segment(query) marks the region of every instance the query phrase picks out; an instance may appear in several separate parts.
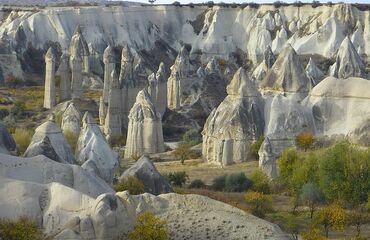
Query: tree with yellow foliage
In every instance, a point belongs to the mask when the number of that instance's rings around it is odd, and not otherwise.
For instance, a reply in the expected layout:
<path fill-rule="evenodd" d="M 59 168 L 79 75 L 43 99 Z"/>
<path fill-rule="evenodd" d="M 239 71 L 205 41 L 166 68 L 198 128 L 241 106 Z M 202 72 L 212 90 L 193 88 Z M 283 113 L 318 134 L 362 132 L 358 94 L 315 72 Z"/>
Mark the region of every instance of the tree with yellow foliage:
<path fill-rule="evenodd" d="M 154 215 L 153 213 L 149 212 L 144 212 L 138 216 L 133 231 L 129 232 L 128 236 L 130 240 L 150 240 L 148 239 L 157 240 L 165 240 L 169 239 L 166 221 L 159 218 Z"/>
<path fill-rule="evenodd" d="M 322 208 L 317 212 L 314 223 L 317 225 L 322 225 L 324 229 L 325 235 L 327 237 L 328 237 L 330 228 L 332 228 L 335 230 L 339 231 L 343 231 L 346 223 L 346 218 L 347 218 L 345 210 L 339 205 L 337 203 L 333 203 Z"/>
<path fill-rule="evenodd" d="M 252 205 L 252 214 L 262 218 L 264 217 L 266 213 L 272 209 L 272 197 L 269 195 L 260 192 L 248 191 L 245 196 L 246 202 Z"/>
<path fill-rule="evenodd" d="M 297 147 L 303 149 L 305 151 L 306 151 L 313 145 L 314 141 L 315 141 L 314 136 L 311 132 L 303 132 L 297 135 L 295 140 Z"/>
<path fill-rule="evenodd" d="M 309 231 L 302 234 L 302 239 L 305 240 L 323 240 L 327 239 L 325 237 L 321 235 L 320 229 L 316 228 L 313 228 L 309 230 Z"/>

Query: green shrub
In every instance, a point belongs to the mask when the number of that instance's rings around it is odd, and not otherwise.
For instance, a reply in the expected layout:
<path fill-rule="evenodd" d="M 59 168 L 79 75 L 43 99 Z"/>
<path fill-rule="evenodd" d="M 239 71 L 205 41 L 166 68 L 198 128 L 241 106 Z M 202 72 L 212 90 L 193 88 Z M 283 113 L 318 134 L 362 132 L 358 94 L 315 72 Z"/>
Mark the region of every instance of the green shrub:
<path fill-rule="evenodd" d="M 168 235 L 167 225 L 166 221 L 159 218 L 154 215 L 153 213 L 149 212 L 144 212 L 137 217 L 136 222 L 134 228 L 131 232 L 129 232 L 128 236 L 130 240 L 147 240 L 151 239 L 156 240 L 165 240 L 169 239 L 169 233 Z"/>
<path fill-rule="evenodd" d="M 16 130 L 15 128 L 15 132 L 13 136 L 17 146 L 18 154 L 22 156 L 31 142 L 33 134 L 33 131 L 28 129 L 21 128 L 17 128 Z"/>
<path fill-rule="evenodd" d="M 143 182 L 138 179 L 137 177 L 133 176 L 129 176 L 128 178 L 121 181 L 113 187 L 116 192 L 127 191 L 131 194 L 134 195 L 145 193 L 145 188 Z"/>
<path fill-rule="evenodd" d="M 251 187 L 253 191 L 261 192 L 265 194 L 269 194 L 270 192 L 270 180 L 266 174 L 259 169 L 256 169 L 251 175 L 252 187 Z"/>
<path fill-rule="evenodd" d="M 70 146 L 73 153 L 75 152 L 78 140 L 78 136 L 71 131 L 70 130 L 66 130 L 62 132 L 64 133 L 63 134 L 65 138 Z"/>
<path fill-rule="evenodd" d="M 250 150 L 250 154 L 252 158 L 257 160 L 259 159 L 259 155 L 258 152 L 264 140 L 264 136 L 260 136 L 258 140 L 252 144 L 251 145 Z"/>
<path fill-rule="evenodd" d="M 219 176 L 213 179 L 212 188 L 213 190 L 218 191 L 223 191 L 225 188 L 226 176 L 228 175 L 221 175 L 223 176 Z"/>
<path fill-rule="evenodd" d="M 180 171 L 182 172 L 176 172 L 170 173 L 166 175 L 165 176 L 168 182 L 174 186 L 178 187 L 182 187 L 184 183 L 185 184 L 189 177 L 188 176 L 185 171 Z"/>
<path fill-rule="evenodd" d="M 175 157 L 180 158 L 181 163 L 184 164 L 185 159 L 189 159 L 190 158 L 195 157 L 195 152 L 191 149 L 191 145 L 187 143 L 180 143 L 172 153 Z"/>
<path fill-rule="evenodd" d="M 202 137 L 200 133 L 196 130 L 195 129 L 191 129 L 186 132 L 185 133 L 182 137 L 182 141 L 192 146 L 196 145 L 202 142 Z"/>
<path fill-rule="evenodd" d="M 266 213 L 272 210 L 272 197 L 269 195 L 264 194 L 259 192 L 255 192 L 251 191 L 252 192 L 247 192 L 245 196 L 246 202 L 251 205 L 252 205 L 252 214 L 262 218 L 264 217 Z"/>
<path fill-rule="evenodd" d="M 22 217 L 15 221 L 9 220 L 0 220 L 0 239 L 9 240 L 41 240 L 42 238 L 42 234 L 40 230 L 35 222 L 26 217 Z"/>
<path fill-rule="evenodd" d="M 204 188 L 206 187 L 205 183 L 201 180 L 200 179 L 196 179 L 194 180 L 190 183 L 189 188 Z"/>
<path fill-rule="evenodd" d="M 228 175 L 224 175 L 217 177 L 213 180 L 212 189 L 216 191 L 236 192 L 240 192 L 248 190 L 251 186 L 252 184 L 250 180 L 246 177 L 244 173 L 240 172 L 242 173 L 233 173 Z"/>
<path fill-rule="evenodd" d="M 10 110 L 13 114 L 18 116 L 22 115 L 25 111 L 26 110 L 26 106 L 25 102 L 21 101 L 19 101 L 19 100 L 15 102 L 13 106 Z"/>

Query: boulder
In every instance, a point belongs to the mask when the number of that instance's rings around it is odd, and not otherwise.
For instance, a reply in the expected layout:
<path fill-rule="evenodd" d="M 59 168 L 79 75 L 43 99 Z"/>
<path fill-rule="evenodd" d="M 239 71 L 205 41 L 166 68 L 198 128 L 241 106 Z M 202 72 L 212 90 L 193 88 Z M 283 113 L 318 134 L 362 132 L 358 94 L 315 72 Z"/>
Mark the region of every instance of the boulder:
<path fill-rule="evenodd" d="M 64 112 L 62 116 L 61 128 L 63 131 L 64 132 L 68 132 L 68 131 L 72 133 L 77 137 L 79 135 L 80 131 L 80 126 L 81 118 L 79 110 L 78 110 L 73 102 L 71 102 L 68 106 Z"/>
<path fill-rule="evenodd" d="M 249 151 L 250 145 L 262 135 L 264 130 L 264 119 L 263 115 L 264 109 L 264 105 L 262 97 L 256 88 L 254 84 L 249 78 L 244 70 L 241 67 L 235 74 L 231 82 L 227 87 L 227 93 L 228 95 L 216 109 L 212 111 L 206 122 L 202 133 L 203 137 L 203 157 L 209 162 L 221 165 L 227 165 L 239 162 L 246 161 Z"/>
<path fill-rule="evenodd" d="M 58 158 L 51 160 L 57 161 L 62 163 L 66 163 L 75 164 L 75 158 L 68 143 L 65 138 L 60 127 L 55 124 L 55 119 L 53 114 L 47 121 L 36 128 L 35 133 L 32 138 L 31 142 L 26 151 L 27 156 L 36 155 L 48 155 L 52 157 L 50 148 L 52 147 Z M 45 139 L 46 136 L 50 141 L 50 145 L 44 145 L 48 142 Z"/>
<path fill-rule="evenodd" d="M 83 127 L 79 136 L 76 149 L 76 154 L 77 162 L 82 165 L 82 167 L 94 173 L 111 185 L 113 182 L 114 175 L 119 165 L 119 158 L 118 154 L 111 149 L 99 127 L 94 120 L 90 114 L 86 112 L 83 118 Z"/>
<path fill-rule="evenodd" d="M 142 156 L 139 160 L 135 162 L 135 164 L 128 169 L 124 171 L 120 178 L 121 181 L 128 178 L 128 177 L 133 176 L 137 178 L 143 182 L 144 186 L 145 192 L 150 193 L 154 195 L 157 195 L 165 193 L 173 192 L 172 188 L 166 180 L 157 170 L 155 166 L 147 156 Z"/>

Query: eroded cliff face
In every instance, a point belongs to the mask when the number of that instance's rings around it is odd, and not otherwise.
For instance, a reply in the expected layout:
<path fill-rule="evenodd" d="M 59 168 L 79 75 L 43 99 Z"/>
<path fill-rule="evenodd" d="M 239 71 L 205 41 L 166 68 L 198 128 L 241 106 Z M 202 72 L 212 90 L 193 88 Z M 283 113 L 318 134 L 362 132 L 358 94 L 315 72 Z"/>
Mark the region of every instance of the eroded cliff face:
<path fill-rule="evenodd" d="M 313 8 L 309 4 L 301 7 L 287 6 L 276 8 L 272 5 L 261 5 L 257 8 L 245 7 L 230 8 L 218 6 L 211 8 L 204 6 L 188 7 L 165 6 L 91 7 L 64 7 L 60 8 L 52 7 L 30 11 L 13 11 L 3 20 L 0 26 L 1 43 L 8 49 L 7 54 L 17 56 L 17 64 L 28 70 L 35 68 L 35 62 L 28 64 L 27 59 L 33 54 L 42 55 L 50 45 L 56 46 L 59 52 L 67 50 L 77 25 L 80 25 L 80 29 L 88 45 L 90 52 L 101 55 L 108 44 L 123 47 L 126 43 L 141 53 L 157 53 L 161 50 L 165 49 L 164 53 L 158 54 L 149 65 L 153 69 L 159 65 L 160 61 L 174 61 L 174 50 L 179 51 L 183 43 L 193 46 L 189 56 L 202 51 L 202 61 L 205 62 L 215 56 L 227 59 L 238 50 L 244 51 L 255 66 L 263 60 L 265 50 L 270 45 L 274 54 L 280 54 L 286 43 L 290 43 L 299 55 L 320 55 L 326 58 L 335 58 L 340 45 L 346 36 L 350 37 L 356 49 L 362 58 L 367 59 L 370 53 L 370 11 L 359 11 L 355 6 L 338 4 L 331 6 L 326 5 Z M 89 68 L 95 68 L 93 63 Z"/>

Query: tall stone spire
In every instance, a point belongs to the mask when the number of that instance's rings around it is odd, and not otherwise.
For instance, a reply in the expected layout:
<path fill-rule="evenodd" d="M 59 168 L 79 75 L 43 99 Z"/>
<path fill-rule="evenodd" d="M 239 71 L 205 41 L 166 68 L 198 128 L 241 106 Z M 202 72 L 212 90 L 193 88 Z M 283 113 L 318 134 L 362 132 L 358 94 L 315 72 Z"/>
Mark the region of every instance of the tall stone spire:
<path fill-rule="evenodd" d="M 134 58 L 130 49 L 128 45 L 126 43 L 122 49 L 121 60 L 121 69 L 119 79 L 120 83 L 122 84 L 123 81 L 128 80 L 132 80 L 133 78 Z"/>
<path fill-rule="evenodd" d="M 69 61 L 68 57 L 64 52 L 61 57 L 61 62 L 58 71 L 60 75 L 60 101 L 62 102 L 70 99 L 71 97 L 71 82 L 70 84 L 71 73 L 69 65 Z"/>
<path fill-rule="evenodd" d="M 75 99 L 79 99 L 81 98 L 83 93 L 82 84 L 83 79 L 82 78 L 82 73 L 83 63 L 80 52 L 78 48 L 76 48 L 72 54 L 70 60 L 71 69 L 72 73 L 72 84 L 71 82 L 72 88 L 71 86 L 72 92 L 72 98 Z"/>
<path fill-rule="evenodd" d="M 103 97 L 104 103 L 108 103 L 108 99 L 112 81 L 111 76 L 112 71 L 115 69 L 115 59 L 114 50 L 109 44 L 108 46 L 105 50 L 103 55 L 104 69 L 104 80 Z"/>
<path fill-rule="evenodd" d="M 118 78 L 118 76 L 115 70 L 113 70 L 111 74 L 112 81 L 111 86 L 110 93 L 108 99 L 108 107 L 105 122 L 104 132 L 106 135 L 107 140 L 110 141 L 113 139 L 122 135 L 122 130 L 121 107 L 121 99 L 122 101 L 120 85 Z"/>
<path fill-rule="evenodd" d="M 56 99 L 55 78 L 55 66 L 56 58 L 53 50 L 51 46 L 47 52 L 45 56 L 46 69 L 45 74 L 45 83 L 44 104 L 44 108 L 50 109 L 56 105 Z"/>
<path fill-rule="evenodd" d="M 157 111 L 161 114 L 162 118 L 164 114 L 167 106 L 167 75 L 164 63 L 162 62 L 161 62 L 158 69 L 156 74 L 156 78 L 158 83 L 157 86 L 156 105 Z"/>
<path fill-rule="evenodd" d="M 76 48 L 79 49 L 81 58 L 82 58 L 83 64 L 82 71 L 87 73 L 90 72 L 90 62 L 89 58 L 90 54 L 89 50 L 88 45 L 84 37 L 83 37 L 80 25 L 77 25 L 72 37 L 69 48 L 70 55 L 72 55 L 72 53 L 76 51 Z"/>
<path fill-rule="evenodd" d="M 106 106 L 104 102 L 102 95 L 99 100 L 99 124 L 102 126 L 104 126 L 106 115 L 106 110 L 107 112 Z"/>

